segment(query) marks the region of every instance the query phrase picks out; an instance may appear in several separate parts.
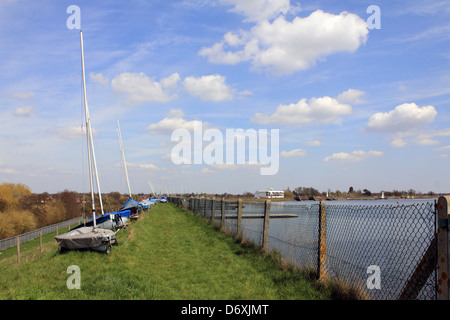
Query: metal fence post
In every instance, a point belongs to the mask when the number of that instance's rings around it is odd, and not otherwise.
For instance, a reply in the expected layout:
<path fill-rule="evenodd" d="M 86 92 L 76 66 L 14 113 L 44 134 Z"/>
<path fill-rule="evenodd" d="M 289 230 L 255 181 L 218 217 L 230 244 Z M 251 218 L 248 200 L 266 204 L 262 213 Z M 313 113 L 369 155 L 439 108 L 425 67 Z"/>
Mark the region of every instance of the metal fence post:
<path fill-rule="evenodd" d="M 266 200 L 265 203 L 264 219 L 263 234 L 263 241 L 262 246 L 264 251 L 267 251 L 268 247 L 268 238 L 269 228 L 270 214 L 271 204 L 271 200 Z"/>
<path fill-rule="evenodd" d="M 319 215 L 318 228 L 318 256 L 317 271 L 317 275 L 320 281 L 324 282 L 326 279 L 326 257 L 327 253 L 326 242 L 326 202 L 322 200 L 319 205 Z"/>

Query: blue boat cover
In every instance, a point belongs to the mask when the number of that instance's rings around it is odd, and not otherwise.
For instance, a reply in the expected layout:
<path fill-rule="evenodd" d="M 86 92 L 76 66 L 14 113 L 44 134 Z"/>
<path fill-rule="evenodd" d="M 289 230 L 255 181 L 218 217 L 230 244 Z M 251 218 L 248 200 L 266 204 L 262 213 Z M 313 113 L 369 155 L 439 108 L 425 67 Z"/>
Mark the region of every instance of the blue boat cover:
<path fill-rule="evenodd" d="M 139 211 L 142 209 L 142 206 L 135 200 L 131 198 L 129 198 L 126 202 L 120 209 L 119 211 L 130 210 L 134 213 L 134 212 Z"/>
<path fill-rule="evenodd" d="M 129 217 L 131 214 L 131 210 L 122 210 L 124 211 L 114 212 L 117 213 L 122 217 Z"/>

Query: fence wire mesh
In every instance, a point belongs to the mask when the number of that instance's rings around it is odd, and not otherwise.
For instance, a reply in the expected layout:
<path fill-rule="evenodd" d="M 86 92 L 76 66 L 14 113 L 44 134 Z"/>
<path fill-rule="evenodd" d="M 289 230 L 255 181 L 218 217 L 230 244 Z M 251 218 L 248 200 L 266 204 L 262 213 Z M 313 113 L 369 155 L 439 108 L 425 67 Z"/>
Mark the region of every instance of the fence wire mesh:
<path fill-rule="evenodd" d="M 252 242 L 259 246 L 263 246 L 264 219 L 264 217 L 260 214 L 264 213 L 265 205 L 263 202 L 244 202 L 242 206 L 242 234 L 243 238 Z"/>
<path fill-rule="evenodd" d="M 297 217 L 270 219 L 269 236 L 269 249 L 274 249 L 280 252 L 285 260 L 295 264 L 303 268 L 317 268 L 318 228 L 318 204 L 316 203 L 309 205 L 291 205 L 274 202 L 271 207 L 271 216 L 279 214 L 293 214 Z"/>
<path fill-rule="evenodd" d="M 326 270 L 329 275 L 353 284 L 365 291 L 369 298 L 376 299 L 398 299 L 433 240 L 436 232 L 436 219 L 434 205 L 430 203 L 419 203 L 408 205 L 353 206 L 345 205 L 326 205 L 327 248 L 327 259 Z M 418 295 L 417 299 L 435 299 L 436 289 L 436 271 L 433 270 L 425 285 Z M 381 290 L 369 290 L 366 282 L 368 278 L 367 268 L 371 266 L 379 267 L 381 284 Z M 432 248 L 435 255 L 438 249 Z"/>
<path fill-rule="evenodd" d="M 436 300 L 437 277 L 436 268 L 437 255 L 436 236 L 436 204 L 431 202 L 419 202 L 406 205 L 347 205 L 326 203 L 322 214 L 325 214 L 324 231 L 326 248 L 325 261 L 319 261 L 319 213 L 320 207 L 319 202 L 302 203 L 274 202 L 270 204 L 270 219 L 268 225 L 268 250 L 274 249 L 281 253 L 283 259 L 300 267 L 318 269 L 323 267 L 326 275 L 352 285 L 370 299 L 379 300 L 411 299 Z M 231 201 L 204 199 L 172 200 L 206 219 L 213 221 L 234 234 L 238 233 L 238 201 Z M 259 246 L 263 246 L 265 203 L 260 201 L 242 201 L 240 227 L 243 238 L 251 241 Z M 375 267 L 380 273 L 380 287 L 369 287 L 369 279 Z"/>

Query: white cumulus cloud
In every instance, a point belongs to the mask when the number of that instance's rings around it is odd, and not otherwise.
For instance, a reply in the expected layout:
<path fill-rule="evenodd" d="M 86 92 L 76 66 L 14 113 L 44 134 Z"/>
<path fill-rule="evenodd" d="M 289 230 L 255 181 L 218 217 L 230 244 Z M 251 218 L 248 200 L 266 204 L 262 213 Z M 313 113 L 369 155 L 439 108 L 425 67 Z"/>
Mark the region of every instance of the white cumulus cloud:
<path fill-rule="evenodd" d="M 436 145 L 440 143 L 436 138 L 450 136 L 450 129 L 444 129 L 440 130 L 435 130 L 418 133 L 415 139 L 415 143 L 419 145 Z"/>
<path fill-rule="evenodd" d="M 176 94 L 172 94 L 169 89 L 174 88 L 179 79 L 179 75 L 176 73 L 168 77 L 163 79 L 159 82 L 154 79 L 149 77 L 142 72 L 140 73 L 134 73 L 124 72 L 113 79 L 111 83 L 113 90 L 118 93 L 127 95 L 126 104 L 134 106 L 150 102 L 167 102 L 176 98 Z"/>
<path fill-rule="evenodd" d="M 312 140 L 305 143 L 309 146 L 313 146 L 316 147 L 321 145 L 321 141 L 319 140 Z"/>
<path fill-rule="evenodd" d="M 204 129 L 209 125 L 205 122 L 201 123 L 197 120 L 191 120 L 191 121 L 184 119 L 184 112 L 180 109 L 172 109 L 167 116 L 158 122 L 154 124 L 150 124 L 146 129 L 150 131 L 151 133 L 156 134 L 171 134 L 174 130 L 179 129 L 186 129 L 193 132 L 196 123 L 203 126 Z"/>
<path fill-rule="evenodd" d="M 280 105 L 272 114 L 256 113 L 252 119 L 255 123 L 264 124 L 291 125 L 305 125 L 314 122 L 318 122 L 327 124 L 339 122 L 341 117 L 349 114 L 353 111 L 350 105 L 341 103 L 337 100 L 327 96 L 319 98 L 312 98 L 308 101 L 304 98 L 296 103 L 292 103 L 288 105 Z"/>
<path fill-rule="evenodd" d="M 228 32 L 222 41 L 200 50 L 199 54 L 206 57 L 213 63 L 234 64 L 245 61 L 250 61 L 255 69 L 277 74 L 288 74 L 298 71 L 307 69 L 314 65 L 319 60 L 323 60 L 326 56 L 339 52 L 354 52 L 367 40 L 368 30 L 366 21 L 353 13 L 343 12 L 337 15 L 318 10 L 307 17 L 296 17 L 290 22 L 284 16 L 280 16 L 272 22 L 265 20 L 260 21 L 249 31 L 242 31 L 238 34 Z"/>
<path fill-rule="evenodd" d="M 365 92 L 360 90 L 354 89 L 350 89 L 338 95 L 337 100 L 342 103 L 357 104 L 365 103 L 366 101 L 362 98 L 365 94 Z"/>
<path fill-rule="evenodd" d="M 109 80 L 109 78 L 105 76 L 101 73 L 97 73 L 91 72 L 89 75 L 90 79 L 94 81 L 94 82 L 99 84 L 104 85 L 108 84 Z"/>
<path fill-rule="evenodd" d="M 281 157 L 285 158 L 302 157 L 306 156 L 306 151 L 302 149 L 296 149 L 289 151 L 285 151 L 283 150 L 280 155 Z"/>
<path fill-rule="evenodd" d="M 197 78 L 192 76 L 184 78 L 183 84 L 185 88 L 191 95 L 199 97 L 202 101 L 218 101 L 229 100 L 233 99 L 233 91 L 225 82 L 225 77 L 217 74 L 213 75 L 205 75 Z"/>
<path fill-rule="evenodd" d="M 395 139 L 391 141 L 390 145 L 394 147 L 403 147 L 408 144 L 407 143 L 405 140 L 406 139 L 400 138 L 395 138 Z"/>
<path fill-rule="evenodd" d="M 59 128 L 55 130 L 54 130 L 62 139 L 71 140 L 75 140 L 79 139 L 84 136 L 85 136 L 86 132 L 86 128 L 84 125 L 83 127 L 79 126 L 69 126 L 71 127 Z M 92 127 L 92 135 L 96 137 L 97 133 L 96 130 Z M 53 132 L 53 130 L 48 131 Z"/>
<path fill-rule="evenodd" d="M 344 162 L 354 162 L 361 161 L 368 158 L 373 157 L 379 157 L 384 155 L 384 153 L 380 151 L 368 151 L 368 152 L 361 150 L 357 150 L 350 153 L 342 152 L 338 153 L 334 153 L 334 154 L 325 158 L 324 161 L 327 162 L 337 161 Z"/>
<path fill-rule="evenodd" d="M 23 107 L 15 108 L 14 115 L 19 116 L 28 117 L 33 112 L 34 108 L 33 106 L 27 106 Z"/>
<path fill-rule="evenodd" d="M 159 168 L 153 164 L 141 164 L 131 163 L 127 162 L 127 166 L 130 167 L 138 168 L 148 170 L 159 170 Z"/>
<path fill-rule="evenodd" d="M 438 113 L 433 106 L 428 106 L 420 107 L 414 103 L 405 103 L 396 107 L 395 109 L 388 112 L 380 112 L 373 115 L 369 118 L 367 125 L 368 130 L 387 132 L 394 132 L 409 131 L 420 127 L 425 124 L 432 122 Z"/>
<path fill-rule="evenodd" d="M 254 21 L 269 20 L 277 17 L 281 14 L 285 14 L 289 11 L 296 8 L 291 7 L 290 0 L 221 0 L 221 3 L 227 5 L 231 5 L 235 6 L 229 11 L 240 14 L 246 17 L 246 21 Z"/>

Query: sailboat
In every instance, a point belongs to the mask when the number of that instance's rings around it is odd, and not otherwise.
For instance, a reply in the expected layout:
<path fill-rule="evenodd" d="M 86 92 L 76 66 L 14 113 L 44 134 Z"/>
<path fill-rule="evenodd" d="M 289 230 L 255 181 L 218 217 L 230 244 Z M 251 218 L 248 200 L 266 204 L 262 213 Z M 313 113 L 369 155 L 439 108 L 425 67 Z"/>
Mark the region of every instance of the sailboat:
<path fill-rule="evenodd" d="M 55 239 L 59 245 L 63 250 L 86 249 L 107 253 L 109 253 L 112 245 L 117 245 L 116 234 L 113 230 L 102 228 L 97 224 L 97 220 L 95 208 L 95 204 L 93 184 L 93 169 L 95 170 L 95 174 L 102 213 L 103 217 L 103 207 L 99 185 L 97 168 L 89 113 L 86 95 L 86 87 L 84 62 L 83 41 L 82 32 L 80 29 L 81 56 L 84 99 L 85 110 L 86 130 L 88 152 L 88 156 L 90 183 L 92 214 L 92 225 L 81 225 L 63 234 L 55 236 Z M 110 215 L 108 220 L 113 221 L 113 216 Z"/>
<path fill-rule="evenodd" d="M 119 212 L 123 212 L 121 213 L 122 219 L 126 221 L 126 224 L 130 219 L 132 220 L 137 219 L 139 213 L 142 209 L 142 205 L 137 202 L 137 201 L 133 199 L 130 186 L 128 175 L 127 168 L 124 151 L 121 134 L 120 129 L 119 120 L 117 120 L 117 129 L 119 144 L 121 151 L 125 174 L 127 183 L 128 191 L 129 198 L 124 205 L 120 208 Z"/>
<path fill-rule="evenodd" d="M 152 196 L 150 200 L 149 201 L 150 203 L 155 204 L 160 200 L 156 197 L 156 194 L 152 186 L 149 181 L 147 182 L 152 192 Z"/>

